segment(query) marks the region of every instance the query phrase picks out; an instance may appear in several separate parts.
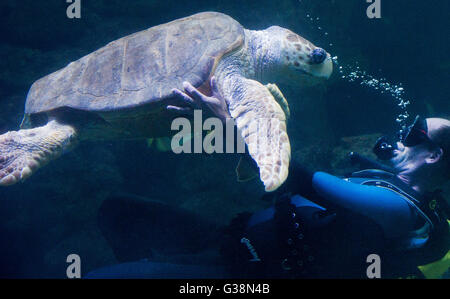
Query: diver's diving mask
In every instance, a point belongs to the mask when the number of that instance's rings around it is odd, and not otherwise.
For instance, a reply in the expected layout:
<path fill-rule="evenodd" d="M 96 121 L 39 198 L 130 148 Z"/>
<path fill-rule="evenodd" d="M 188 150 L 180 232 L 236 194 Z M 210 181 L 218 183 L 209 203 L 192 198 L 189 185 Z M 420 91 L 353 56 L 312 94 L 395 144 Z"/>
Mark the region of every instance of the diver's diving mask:
<path fill-rule="evenodd" d="M 399 136 L 400 141 L 404 146 L 409 147 L 413 147 L 418 145 L 425 144 L 429 146 L 429 148 L 441 148 L 433 141 L 432 141 L 428 134 L 428 128 L 427 124 L 426 119 L 421 118 L 420 116 L 416 116 L 415 121 L 404 132 L 400 132 L 398 136 Z M 396 143 L 391 139 L 385 136 L 379 138 L 374 146 L 373 151 L 377 157 L 381 160 L 388 160 L 394 157 L 394 152 L 397 148 Z"/>
<path fill-rule="evenodd" d="M 428 134 L 428 128 L 427 124 L 426 119 L 422 118 L 418 115 L 415 119 L 414 123 L 410 126 L 408 128 L 403 136 L 400 136 L 400 139 L 403 144 L 408 147 L 413 147 L 418 145 L 427 143 L 433 147 L 439 148 L 439 146 L 431 140 Z"/>

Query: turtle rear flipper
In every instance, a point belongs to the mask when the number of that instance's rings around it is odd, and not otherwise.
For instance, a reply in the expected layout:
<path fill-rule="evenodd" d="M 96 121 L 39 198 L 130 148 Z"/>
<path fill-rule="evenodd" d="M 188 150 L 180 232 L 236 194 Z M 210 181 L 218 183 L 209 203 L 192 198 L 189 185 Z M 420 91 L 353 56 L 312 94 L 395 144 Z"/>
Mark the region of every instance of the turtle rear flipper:
<path fill-rule="evenodd" d="M 247 146 L 250 155 L 256 162 L 259 168 L 260 178 L 263 182 L 265 186 L 265 190 L 269 192 L 277 189 L 287 179 L 290 156 L 290 144 L 286 129 L 286 116 L 282 109 L 266 86 L 256 81 L 242 77 L 235 77 L 222 83 L 222 91 L 229 107 L 230 114 L 236 121 L 237 127 Z"/>
<path fill-rule="evenodd" d="M 0 186 L 5 186 L 12 185 L 27 178 L 38 169 L 51 160 L 55 159 L 65 150 L 71 147 L 74 143 L 76 132 L 74 128 L 68 125 L 61 124 L 56 121 L 50 121 L 47 125 L 35 128 L 16 131 L 11 131 L 0 136 Z"/>

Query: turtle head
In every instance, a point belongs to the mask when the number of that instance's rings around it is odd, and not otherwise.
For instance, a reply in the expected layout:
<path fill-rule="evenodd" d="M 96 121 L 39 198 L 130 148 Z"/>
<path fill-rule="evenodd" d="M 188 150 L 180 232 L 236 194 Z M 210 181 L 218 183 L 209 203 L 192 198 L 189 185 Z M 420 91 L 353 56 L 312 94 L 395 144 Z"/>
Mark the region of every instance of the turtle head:
<path fill-rule="evenodd" d="M 278 64 L 282 72 L 284 77 L 288 78 L 289 83 L 297 84 L 305 80 L 310 81 L 315 78 L 329 78 L 333 70 L 333 65 L 331 57 L 324 49 L 317 47 L 309 41 L 297 34 L 287 29 L 277 26 L 272 26 L 265 30 L 269 34 L 271 41 L 277 45 L 273 48 L 277 48 Z"/>

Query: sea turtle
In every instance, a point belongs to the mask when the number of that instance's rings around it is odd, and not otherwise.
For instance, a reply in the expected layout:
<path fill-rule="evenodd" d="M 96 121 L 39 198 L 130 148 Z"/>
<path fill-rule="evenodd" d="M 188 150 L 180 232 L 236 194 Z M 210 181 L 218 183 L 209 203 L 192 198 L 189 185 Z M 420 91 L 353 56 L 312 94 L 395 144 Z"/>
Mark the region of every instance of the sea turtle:
<path fill-rule="evenodd" d="M 259 31 L 245 29 L 236 20 L 224 14 L 215 12 L 202 12 L 145 30 L 119 39 L 49 75 L 40 79 L 33 84 L 27 96 L 24 118 L 19 131 L 10 131 L 0 136 L 0 185 L 11 185 L 27 178 L 40 167 L 85 140 L 103 140 L 123 138 L 144 138 L 170 135 L 171 121 L 178 115 L 165 107 L 177 103 L 172 89 L 181 89 L 185 80 L 206 94 L 210 93 L 210 77 L 215 76 L 220 93 L 227 103 L 230 114 L 235 120 L 247 145 L 249 153 L 259 167 L 260 177 L 268 192 L 276 189 L 287 179 L 290 156 L 290 145 L 286 130 L 286 119 L 285 114 L 270 90 L 264 84 L 271 82 L 286 82 L 301 83 L 303 78 L 328 78 L 332 72 L 332 61 L 329 54 L 290 30 L 275 26 Z"/>

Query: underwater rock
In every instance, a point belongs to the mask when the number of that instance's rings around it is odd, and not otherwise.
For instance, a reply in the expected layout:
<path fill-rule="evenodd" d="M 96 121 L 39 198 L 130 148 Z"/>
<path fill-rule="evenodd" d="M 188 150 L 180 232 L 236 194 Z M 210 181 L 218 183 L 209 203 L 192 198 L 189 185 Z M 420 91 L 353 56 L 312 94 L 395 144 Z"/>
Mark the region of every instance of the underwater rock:
<path fill-rule="evenodd" d="M 295 151 L 293 155 L 293 159 L 302 165 L 304 165 L 313 170 L 329 172 L 334 175 L 344 175 L 350 173 L 355 170 L 355 167 L 351 165 L 348 155 L 351 152 L 356 152 L 364 156 L 372 159 L 376 159 L 376 157 L 372 152 L 372 148 L 380 134 L 369 134 L 367 135 L 363 135 L 346 137 L 342 137 L 339 141 L 335 143 L 323 140 L 317 140 L 311 144 L 303 147 Z"/>
<path fill-rule="evenodd" d="M 333 151 L 333 155 L 332 168 L 334 170 L 334 174 L 338 175 L 342 175 L 347 174 L 353 171 L 355 167 L 351 165 L 348 155 L 351 152 L 356 152 L 365 157 L 370 158 L 376 160 L 376 156 L 373 154 L 372 149 L 377 139 L 383 134 L 369 134 L 367 135 L 353 136 L 341 138 L 338 146 L 334 147 Z"/>

